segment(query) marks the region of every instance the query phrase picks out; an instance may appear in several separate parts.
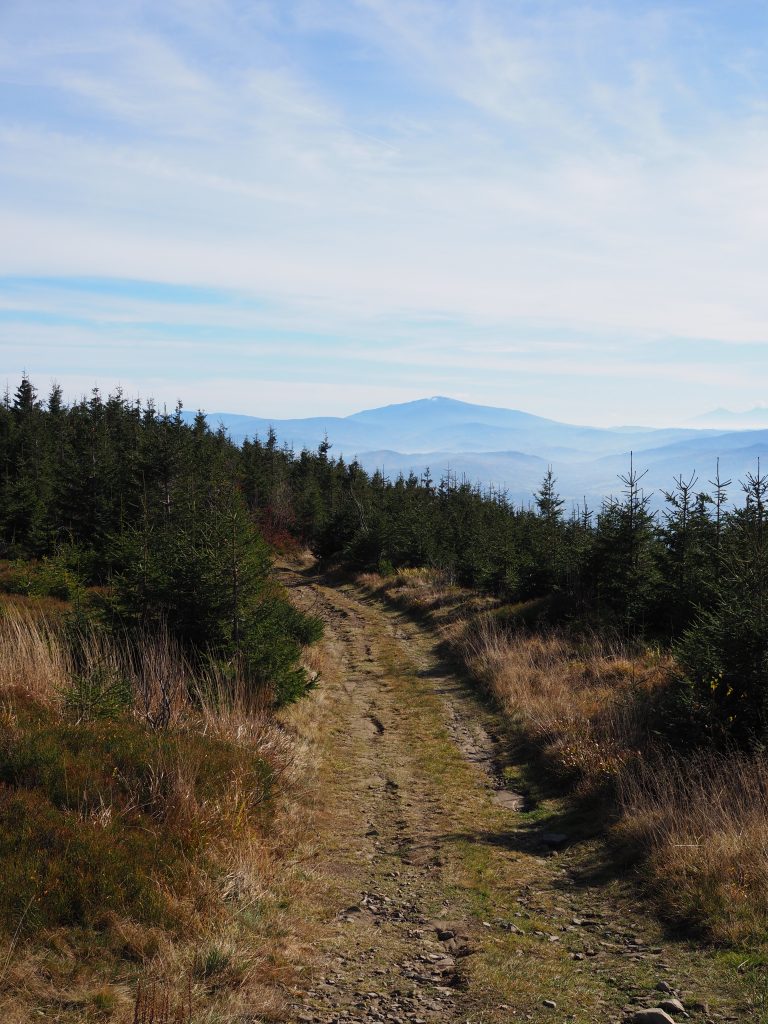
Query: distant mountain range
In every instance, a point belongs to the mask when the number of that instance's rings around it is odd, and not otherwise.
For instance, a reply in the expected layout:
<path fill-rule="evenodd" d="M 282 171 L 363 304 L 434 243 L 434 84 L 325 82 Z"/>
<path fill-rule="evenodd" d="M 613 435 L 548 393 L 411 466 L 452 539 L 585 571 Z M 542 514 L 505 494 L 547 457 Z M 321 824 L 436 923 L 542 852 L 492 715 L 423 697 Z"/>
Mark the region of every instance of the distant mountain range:
<path fill-rule="evenodd" d="M 618 493 L 622 486 L 618 478 L 629 466 L 629 453 L 634 452 L 636 468 L 648 471 L 642 483 L 658 504 L 677 475 L 699 474 L 699 489 L 708 490 L 719 457 L 721 478 L 737 481 L 756 468 L 757 459 L 762 457 L 768 469 L 768 426 L 764 429 L 718 429 L 707 424 L 728 411 L 720 409 L 701 418 L 701 428 L 666 428 L 620 427 L 607 429 L 563 423 L 516 410 L 476 405 L 438 396 L 359 412 L 349 416 L 280 420 L 225 413 L 207 414 L 207 421 L 215 428 L 222 425 L 236 443 L 258 436 L 263 440 L 271 427 L 281 444 L 314 450 L 326 435 L 333 446 L 332 453 L 348 459 L 357 458 L 367 470 L 382 469 L 389 477 L 429 468 L 435 480 L 448 470 L 461 479 L 504 487 L 516 502 L 529 502 L 549 464 L 553 466 L 560 492 L 570 502 L 597 505 L 604 496 Z M 748 414 L 727 414 L 739 417 L 763 413 L 768 425 L 768 410 L 757 409 Z"/>
<path fill-rule="evenodd" d="M 692 422 L 698 426 L 722 429 L 750 429 L 768 427 L 768 407 L 758 406 L 752 409 L 740 412 L 736 412 L 723 408 L 716 409 L 693 419 Z"/>

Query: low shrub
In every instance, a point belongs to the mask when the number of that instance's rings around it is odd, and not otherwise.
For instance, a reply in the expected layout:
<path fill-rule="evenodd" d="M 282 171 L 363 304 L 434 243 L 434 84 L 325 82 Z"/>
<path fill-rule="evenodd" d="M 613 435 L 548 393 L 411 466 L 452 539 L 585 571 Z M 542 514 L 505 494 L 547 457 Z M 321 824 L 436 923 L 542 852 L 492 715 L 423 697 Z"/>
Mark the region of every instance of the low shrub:
<path fill-rule="evenodd" d="M 0 871 L 4 880 L 0 892 L 0 923 L 8 932 L 27 932 L 53 926 L 97 926 L 105 911 L 129 913 L 141 922 L 156 923 L 166 919 L 164 901 L 156 882 L 156 864 L 163 863 L 163 876 L 173 878 L 183 864 L 181 850 L 174 850 L 157 828 L 126 828 L 123 822 L 110 820 L 85 822 L 77 812 L 57 807 L 43 792 L 1 786 L 0 791 Z"/>
<path fill-rule="evenodd" d="M 39 561 L 21 560 L 2 563 L 0 567 L 0 587 L 5 593 L 39 597 L 51 597 L 66 601 L 71 601 L 83 596 L 85 591 L 80 577 L 61 559 L 50 557 Z"/>
<path fill-rule="evenodd" d="M 184 881 L 188 859 L 199 852 L 223 824 L 235 830 L 270 792 L 270 768 L 253 751 L 221 738 L 187 733 L 153 732 L 133 719 L 69 723 L 51 722 L 41 708 L 27 707 L 18 711 L 14 724 L 0 737 L 0 873 L 12 883 L 3 885 L 0 897 L 0 922 L 12 929 L 25 913 L 25 927 L 79 924 L 93 927 L 106 910 L 119 911 L 147 924 L 167 919 L 169 912 L 157 882 L 172 888 Z"/>

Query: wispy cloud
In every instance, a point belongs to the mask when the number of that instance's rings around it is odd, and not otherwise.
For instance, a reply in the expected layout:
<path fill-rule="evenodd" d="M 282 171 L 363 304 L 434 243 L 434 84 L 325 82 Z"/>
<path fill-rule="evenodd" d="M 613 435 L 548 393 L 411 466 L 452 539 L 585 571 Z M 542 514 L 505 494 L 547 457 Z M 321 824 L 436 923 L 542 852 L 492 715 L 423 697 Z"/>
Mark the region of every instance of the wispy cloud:
<path fill-rule="evenodd" d="M 387 367 L 384 388 L 454 393 L 499 402 L 510 393 L 540 410 L 580 418 L 569 379 L 592 377 L 589 413 L 599 406 L 608 420 L 628 404 L 610 393 L 630 374 L 640 382 L 625 411 L 633 419 L 668 419 L 723 402 L 755 404 L 768 340 L 768 311 L 763 268 L 768 229 L 768 103 L 766 14 L 757 3 L 740 5 L 741 21 L 716 4 L 579 2 L 510 5 L 496 0 L 297 0 L 277 4 L 211 0 L 174 0 L 160 7 L 136 0 L 118 5 L 8 1 L 0 12 L 0 231 L 0 274 L 34 278 L 24 294 L 0 281 L 6 316 L 0 323 L 4 364 L 61 374 L 69 351 L 102 333 L 111 340 L 102 356 L 88 355 L 95 375 L 142 377 L 122 347 L 132 343 L 174 372 L 165 356 L 187 332 L 195 375 L 206 381 L 232 376 L 233 361 L 252 374 L 270 339 L 288 377 L 300 359 L 319 383 L 335 372 L 364 393 L 372 367 Z M 86 277 L 219 289 L 227 302 L 201 301 L 192 318 L 186 302 L 149 300 L 138 283 L 128 293 L 93 287 L 75 295 L 38 279 Z M 663 339 L 691 338 L 686 356 L 653 372 L 647 354 Z M 749 343 L 754 357 L 729 366 L 728 347 Z M 701 362 L 696 338 L 718 343 Z M 297 389 L 295 406 L 305 407 L 308 394 Z M 20 319 L 36 309 L 48 322 Z M 658 387 L 665 374 L 677 390 Z"/>

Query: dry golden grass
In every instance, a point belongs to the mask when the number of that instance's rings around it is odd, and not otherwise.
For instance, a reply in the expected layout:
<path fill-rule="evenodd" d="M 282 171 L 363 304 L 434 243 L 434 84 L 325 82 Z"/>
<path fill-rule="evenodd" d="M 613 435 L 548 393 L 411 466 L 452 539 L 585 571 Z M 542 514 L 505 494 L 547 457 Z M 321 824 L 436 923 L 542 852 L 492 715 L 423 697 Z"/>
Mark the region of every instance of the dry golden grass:
<path fill-rule="evenodd" d="M 768 915 L 768 760 L 763 756 L 750 756 L 736 752 L 724 753 L 703 752 L 683 758 L 661 750 L 648 751 L 642 763 L 620 777 L 620 820 L 616 828 L 618 838 L 646 852 L 646 874 L 666 916 L 717 940 L 729 943 L 764 942 Z"/>
<path fill-rule="evenodd" d="M 625 854 L 640 858 L 647 888 L 665 917 L 714 941 L 735 944 L 763 942 L 768 928 L 768 758 L 729 752 L 682 755 L 662 744 L 654 729 L 659 697 L 675 675 L 673 658 L 648 650 L 637 656 L 593 638 L 574 640 L 561 633 L 516 631 L 500 624 L 498 602 L 446 584 L 439 574 L 426 570 L 409 570 L 384 579 L 375 575 L 362 576 L 360 583 L 413 612 L 428 615 L 467 670 L 491 695 L 521 736 L 542 756 L 551 771 L 582 795 L 600 792 L 612 802 L 613 836 Z"/>
<path fill-rule="evenodd" d="M 474 676 L 484 684 L 507 716 L 521 726 L 527 738 L 533 742 L 555 772 L 574 780 L 582 790 L 591 790 L 615 779 L 648 745 L 653 694 L 666 685 L 672 667 L 669 659 L 647 654 L 641 659 L 632 658 L 620 649 L 611 650 L 594 638 L 581 641 L 577 647 L 559 632 L 532 635 L 511 632 L 486 615 L 456 632 L 452 643 Z"/>
<path fill-rule="evenodd" d="M 437 624 L 444 626 L 452 620 L 464 621 L 474 613 L 495 604 L 493 600 L 471 591 L 452 586 L 443 573 L 437 570 L 423 568 L 419 569 L 405 569 L 385 578 L 375 574 L 361 574 L 358 578 L 359 583 L 366 588 L 385 593 L 389 599 L 413 611 L 432 616 Z"/>
<path fill-rule="evenodd" d="M 0 698 L 4 703 L 9 695 L 20 692 L 48 707 L 58 707 L 61 703 L 63 690 L 71 676 L 73 668 L 69 654 L 55 629 L 46 621 L 23 607 L 5 605 L 0 620 Z"/>

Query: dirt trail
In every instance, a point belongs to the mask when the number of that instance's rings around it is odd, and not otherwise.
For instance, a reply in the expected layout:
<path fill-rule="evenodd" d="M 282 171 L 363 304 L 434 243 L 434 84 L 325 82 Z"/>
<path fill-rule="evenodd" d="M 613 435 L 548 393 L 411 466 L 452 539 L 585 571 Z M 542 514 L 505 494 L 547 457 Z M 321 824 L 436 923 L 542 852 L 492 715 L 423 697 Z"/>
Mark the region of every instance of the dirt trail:
<path fill-rule="evenodd" d="M 284 568 L 281 574 L 299 603 L 323 617 L 333 659 L 342 667 L 336 683 L 325 682 L 324 742 L 318 789 L 325 811 L 319 816 L 318 865 L 332 908 L 318 924 L 322 940 L 312 978 L 292 994 L 292 1020 L 316 1024 L 469 1022 L 530 1021 L 618 1022 L 640 1009 L 680 995 L 692 1020 L 756 1020 L 745 1004 L 733 965 L 719 955 L 666 939 L 635 899 L 630 885 L 596 867 L 599 847 L 584 835 L 590 831 L 561 801 L 526 801 L 503 724 L 441 658 L 434 633 L 349 584 L 335 585 L 317 576 Z"/>

